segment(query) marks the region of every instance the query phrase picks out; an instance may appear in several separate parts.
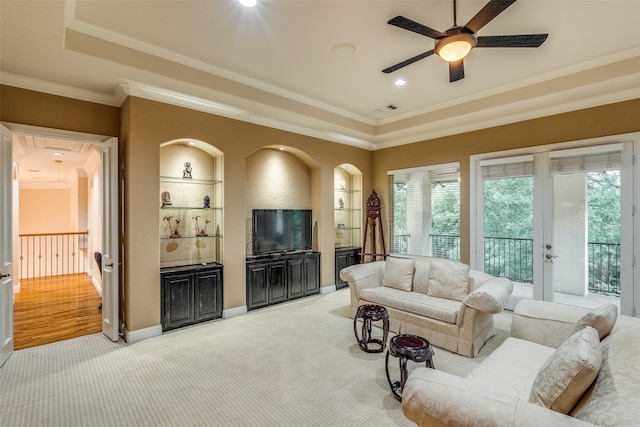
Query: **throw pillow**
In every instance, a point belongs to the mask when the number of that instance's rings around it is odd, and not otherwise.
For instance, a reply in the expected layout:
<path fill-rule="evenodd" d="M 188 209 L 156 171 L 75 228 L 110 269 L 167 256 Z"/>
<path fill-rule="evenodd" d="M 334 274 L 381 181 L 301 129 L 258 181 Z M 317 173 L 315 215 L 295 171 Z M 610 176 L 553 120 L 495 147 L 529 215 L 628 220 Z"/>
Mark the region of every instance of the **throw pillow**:
<path fill-rule="evenodd" d="M 427 295 L 458 301 L 463 301 L 468 293 L 469 266 L 461 263 L 446 262 L 434 261 L 431 262 L 429 274 L 429 283 L 427 291 Z"/>
<path fill-rule="evenodd" d="M 413 291 L 418 293 L 427 294 L 429 278 L 429 272 L 431 261 L 426 259 L 415 259 L 415 266 L 413 282 Z"/>
<path fill-rule="evenodd" d="M 386 259 L 382 285 L 384 286 L 406 291 L 411 291 L 414 271 L 414 259 L 406 259 L 389 257 Z"/>
<path fill-rule="evenodd" d="M 594 328 L 587 326 L 566 339 L 545 362 L 538 373 L 533 383 L 529 398 L 529 401 L 552 410 L 566 414 L 573 408 L 583 394 L 590 386 L 596 378 L 601 367 L 602 357 L 598 333 Z"/>
<path fill-rule="evenodd" d="M 577 321 L 572 330 L 571 334 L 572 334 L 588 326 L 590 326 L 596 329 L 599 335 L 600 340 L 601 340 L 608 336 L 615 324 L 618 316 L 618 310 L 616 305 L 609 303 L 601 306 L 585 314 L 582 318 Z"/>

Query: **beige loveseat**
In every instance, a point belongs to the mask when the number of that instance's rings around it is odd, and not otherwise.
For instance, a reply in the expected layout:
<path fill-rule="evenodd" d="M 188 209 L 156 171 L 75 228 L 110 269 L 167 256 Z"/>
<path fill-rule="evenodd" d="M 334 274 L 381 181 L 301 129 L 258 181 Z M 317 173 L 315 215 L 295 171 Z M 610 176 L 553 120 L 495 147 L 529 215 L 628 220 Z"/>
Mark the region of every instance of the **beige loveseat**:
<path fill-rule="evenodd" d="M 403 392 L 403 411 L 407 417 L 422 426 L 589 426 L 640 426 L 640 319 L 626 316 L 617 316 L 617 307 L 609 303 L 597 309 L 590 310 L 546 302 L 523 300 L 517 306 L 513 315 L 511 335 L 473 371 L 463 378 L 432 369 L 416 368 L 410 374 Z"/>
<path fill-rule="evenodd" d="M 388 257 L 387 260 L 354 265 L 341 270 L 340 277 L 349 284 L 351 300 L 351 311 L 352 317 L 360 304 L 376 304 L 384 306 L 389 311 L 390 331 L 418 335 L 424 337 L 434 345 L 470 357 L 475 357 L 485 342 L 494 335 L 493 314 L 501 312 L 513 288 L 512 282 L 504 278 L 497 278 L 484 273 L 472 270 L 465 264 L 432 258 L 409 259 Z"/>

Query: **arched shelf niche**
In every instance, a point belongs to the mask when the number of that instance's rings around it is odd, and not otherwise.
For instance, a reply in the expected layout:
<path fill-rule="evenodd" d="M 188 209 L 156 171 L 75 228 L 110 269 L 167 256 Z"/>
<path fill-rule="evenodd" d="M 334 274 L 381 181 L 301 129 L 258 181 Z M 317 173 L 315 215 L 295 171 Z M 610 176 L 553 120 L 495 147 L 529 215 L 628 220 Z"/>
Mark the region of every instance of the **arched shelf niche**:
<path fill-rule="evenodd" d="M 335 249 L 358 247 L 362 244 L 362 175 L 358 168 L 350 164 L 342 164 L 334 169 L 334 203 Z"/>
<path fill-rule="evenodd" d="M 358 263 L 362 242 L 362 220 L 363 216 L 362 205 L 362 174 L 358 168 L 350 164 L 342 164 L 334 168 L 334 212 L 335 254 L 335 282 L 338 289 L 349 285 L 340 279 L 339 274 L 340 270 L 351 265 Z"/>
<path fill-rule="evenodd" d="M 313 190 L 318 184 L 313 182 L 319 174 L 314 174 L 313 170 L 318 169 L 319 165 L 311 156 L 299 149 L 287 146 L 275 145 L 270 145 L 259 148 L 246 156 L 246 178 L 245 182 L 246 208 L 245 216 L 246 220 L 246 254 L 249 256 L 253 254 L 253 235 L 252 213 L 253 209 L 310 209 L 315 211 L 318 206 L 314 206 Z M 316 243 L 314 226 L 314 250 Z"/>
<path fill-rule="evenodd" d="M 160 171 L 159 220 L 161 249 L 160 260 L 161 267 L 169 267 L 212 263 L 223 264 L 222 244 L 223 234 L 223 153 L 208 143 L 198 140 L 184 138 L 166 142 L 160 145 Z"/>

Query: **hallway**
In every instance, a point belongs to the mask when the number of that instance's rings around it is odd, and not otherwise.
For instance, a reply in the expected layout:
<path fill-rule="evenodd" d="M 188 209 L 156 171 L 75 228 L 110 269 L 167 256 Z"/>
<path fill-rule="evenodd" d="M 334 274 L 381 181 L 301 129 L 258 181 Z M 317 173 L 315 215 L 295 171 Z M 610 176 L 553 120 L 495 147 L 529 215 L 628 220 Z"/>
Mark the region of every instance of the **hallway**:
<path fill-rule="evenodd" d="M 14 346 L 15 350 L 23 349 L 90 334 L 101 332 L 102 314 L 98 307 L 102 303 L 101 298 L 91 281 L 91 277 L 86 274 L 67 275 L 21 280 L 21 293 L 15 294 L 14 315 Z"/>

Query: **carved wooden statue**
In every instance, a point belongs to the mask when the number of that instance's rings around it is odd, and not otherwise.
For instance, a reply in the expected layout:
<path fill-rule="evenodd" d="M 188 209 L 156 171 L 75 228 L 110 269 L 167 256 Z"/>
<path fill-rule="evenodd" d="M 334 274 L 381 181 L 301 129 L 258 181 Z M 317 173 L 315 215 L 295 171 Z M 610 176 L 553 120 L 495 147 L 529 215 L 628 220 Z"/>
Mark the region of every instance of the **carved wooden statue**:
<path fill-rule="evenodd" d="M 362 253 L 360 254 L 361 258 L 361 263 L 364 263 L 366 257 L 370 257 L 372 261 L 376 261 L 378 257 L 382 257 L 385 261 L 387 256 L 382 224 L 381 207 L 380 199 L 374 189 L 367 200 L 365 229 Z M 367 240 L 370 234 L 371 236 L 371 251 L 367 251 Z M 378 239 L 377 232 L 378 228 L 380 234 Z M 378 250 L 379 243 L 381 246 L 381 251 Z"/>

